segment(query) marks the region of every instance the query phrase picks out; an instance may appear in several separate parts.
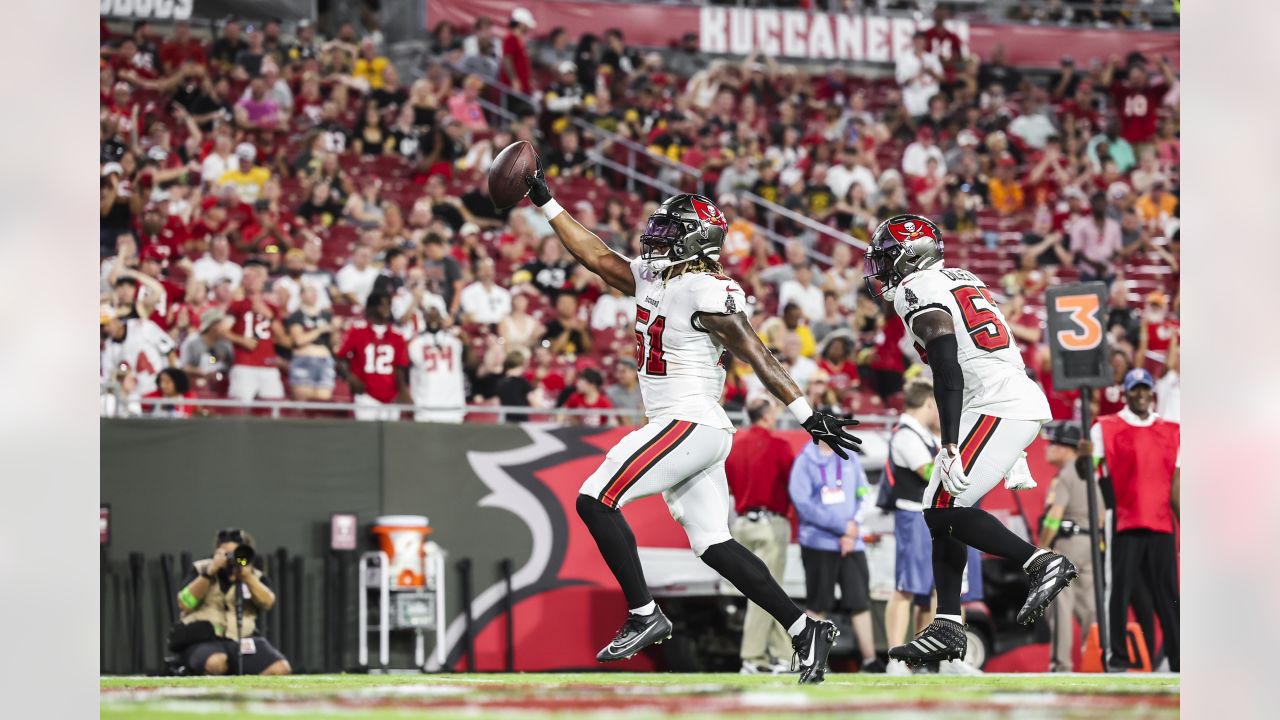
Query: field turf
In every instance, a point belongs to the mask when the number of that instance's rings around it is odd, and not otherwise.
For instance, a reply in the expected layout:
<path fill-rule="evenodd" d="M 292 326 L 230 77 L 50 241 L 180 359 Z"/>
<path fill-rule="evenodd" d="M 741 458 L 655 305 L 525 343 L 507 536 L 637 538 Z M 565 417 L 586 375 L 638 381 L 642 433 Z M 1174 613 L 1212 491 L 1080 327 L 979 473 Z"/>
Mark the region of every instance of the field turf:
<path fill-rule="evenodd" d="M 936 676 L 888 677 L 881 675 L 832 674 L 820 687 L 797 687 L 793 676 L 770 677 L 711 674 L 558 673 L 554 674 L 434 675 L 333 675 L 284 677 L 178 678 L 108 677 L 101 680 L 101 720 L 188 720 L 201 715 L 243 718 L 313 718 L 325 720 L 384 720 L 390 718 L 478 718 L 606 717 L 639 720 L 643 718 L 839 718 L 967 718 L 975 716 L 1038 719 L 1081 718 L 1178 718 L 1179 678 L 1166 675 L 987 675 L 979 677 Z"/>

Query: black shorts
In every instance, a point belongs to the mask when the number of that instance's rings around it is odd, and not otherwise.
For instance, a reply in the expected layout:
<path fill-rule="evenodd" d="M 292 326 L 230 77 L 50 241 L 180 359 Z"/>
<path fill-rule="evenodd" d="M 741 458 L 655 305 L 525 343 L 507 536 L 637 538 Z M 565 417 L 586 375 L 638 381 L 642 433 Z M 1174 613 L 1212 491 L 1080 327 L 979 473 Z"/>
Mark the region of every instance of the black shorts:
<path fill-rule="evenodd" d="M 826 614 L 836 610 L 855 614 L 870 609 L 869 586 L 869 573 L 865 552 L 859 551 L 843 556 L 837 551 L 827 551 L 801 547 L 801 556 L 806 578 L 807 610 Z M 837 583 L 842 591 L 838 605 L 834 593 Z"/>
<path fill-rule="evenodd" d="M 186 649 L 183 654 L 183 664 L 194 674 L 203 674 L 205 666 L 210 656 L 219 653 L 227 654 L 228 674 L 235 674 L 237 669 L 237 658 L 240 644 L 235 640 L 223 638 L 216 638 L 203 642 L 197 643 Z M 258 675 L 278 661 L 286 658 L 263 637 L 254 636 L 255 653 L 244 655 L 244 675 Z"/>

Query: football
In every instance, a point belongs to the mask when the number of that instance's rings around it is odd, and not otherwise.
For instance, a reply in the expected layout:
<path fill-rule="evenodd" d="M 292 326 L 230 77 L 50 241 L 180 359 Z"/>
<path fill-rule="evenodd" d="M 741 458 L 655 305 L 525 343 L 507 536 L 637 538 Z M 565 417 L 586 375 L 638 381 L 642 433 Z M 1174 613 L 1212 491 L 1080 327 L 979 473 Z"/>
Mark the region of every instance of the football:
<path fill-rule="evenodd" d="M 529 193 L 529 189 L 524 179 L 526 175 L 536 173 L 538 157 L 530 142 L 521 140 L 511 144 L 501 151 L 490 167 L 488 178 L 488 188 L 491 199 L 496 209 L 501 210 L 514 206 Z"/>

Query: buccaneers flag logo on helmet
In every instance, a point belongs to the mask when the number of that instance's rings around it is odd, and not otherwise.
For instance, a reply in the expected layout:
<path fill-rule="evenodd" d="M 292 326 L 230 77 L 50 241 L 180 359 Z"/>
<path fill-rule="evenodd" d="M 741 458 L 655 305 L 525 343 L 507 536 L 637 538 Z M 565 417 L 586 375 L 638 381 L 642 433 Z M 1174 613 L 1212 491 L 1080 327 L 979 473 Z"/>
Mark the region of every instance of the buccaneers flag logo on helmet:
<path fill-rule="evenodd" d="M 699 218 L 708 224 L 717 226 L 724 230 L 727 230 L 727 223 L 723 215 L 718 208 L 714 205 L 701 199 L 697 196 L 690 197 L 691 203 Z"/>

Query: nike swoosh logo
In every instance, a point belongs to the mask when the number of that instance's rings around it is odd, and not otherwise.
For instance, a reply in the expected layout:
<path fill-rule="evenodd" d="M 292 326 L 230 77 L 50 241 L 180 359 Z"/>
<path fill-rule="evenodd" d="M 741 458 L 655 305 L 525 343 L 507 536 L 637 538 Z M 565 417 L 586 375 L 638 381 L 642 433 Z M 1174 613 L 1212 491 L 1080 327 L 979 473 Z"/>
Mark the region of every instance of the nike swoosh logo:
<path fill-rule="evenodd" d="M 808 666 L 812 666 L 815 660 L 816 646 L 817 640 L 818 638 L 816 630 L 811 644 L 807 660 L 805 664 Z"/>
<path fill-rule="evenodd" d="M 609 648 L 620 651 L 624 651 L 631 648 L 640 640 L 644 637 L 647 632 L 647 630 L 637 635 L 633 640 L 628 643 L 622 644 L 620 645 L 615 641 L 610 644 Z"/>

